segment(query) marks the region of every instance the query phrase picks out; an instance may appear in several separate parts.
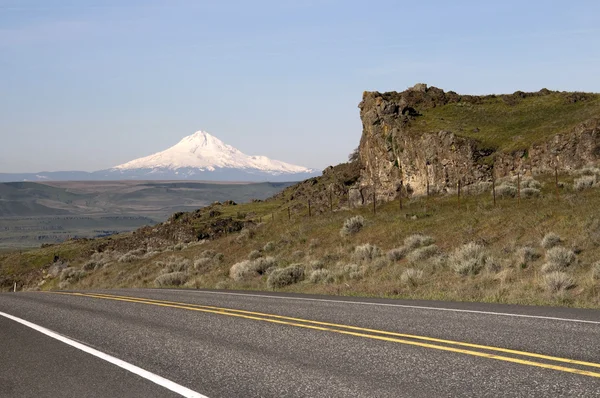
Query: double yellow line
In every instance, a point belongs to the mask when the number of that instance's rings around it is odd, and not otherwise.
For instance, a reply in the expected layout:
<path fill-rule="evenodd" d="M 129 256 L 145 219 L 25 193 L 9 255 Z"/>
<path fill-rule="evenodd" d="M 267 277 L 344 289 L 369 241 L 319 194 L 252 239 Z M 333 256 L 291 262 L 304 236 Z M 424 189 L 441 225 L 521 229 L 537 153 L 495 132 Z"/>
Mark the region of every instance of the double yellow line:
<path fill-rule="evenodd" d="M 600 363 L 594 363 L 527 352 L 503 348 L 415 335 L 378 330 L 353 326 L 264 313 L 211 306 L 143 298 L 95 293 L 77 293 L 57 292 L 56 294 L 85 297 L 150 305 L 216 314 L 297 327 L 396 343 L 410 345 L 498 360 L 592 377 L 600 378 L 600 372 L 554 364 L 551 362 L 580 366 L 586 368 L 600 368 Z M 539 362 L 518 357 L 534 358 L 548 362 Z M 497 353 L 509 354 L 514 356 L 497 355 Z"/>

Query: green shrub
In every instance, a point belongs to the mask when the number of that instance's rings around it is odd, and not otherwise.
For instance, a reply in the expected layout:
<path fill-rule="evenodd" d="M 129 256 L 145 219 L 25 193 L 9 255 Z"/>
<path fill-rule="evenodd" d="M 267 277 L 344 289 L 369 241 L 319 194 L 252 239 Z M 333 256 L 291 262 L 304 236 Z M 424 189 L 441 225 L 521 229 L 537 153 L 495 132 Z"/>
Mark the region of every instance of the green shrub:
<path fill-rule="evenodd" d="M 340 235 L 343 237 L 356 234 L 361 230 L 364 226 L 365 221 L 363 217 L 359 215 L 346 219 L 340 231 Z"/>
<path fill-rule="evenodd" d="M 575 282 L 573 278 L 564 272 L 555 271 L 547 274 L 543 277 L 544 287 L 549 291 L 555 293 L 567 290 L 575 286 Z"/>
<path fill-rule="evenodd" d="M 287 267 L 283 268 L 274 269 L 269 275 L 267 282 L 267 286 L 272 289 L 284 287 L 289 285 L 294 284 L 300 281 L 304 278 L 304 267 L 300 264 L 294 264 Z"/>
<path fill-rule="evenodd" d="M 477 274 L 485 265 L 485 259 L 486 259 L 484 247 L 478 244 L 471 242 L 455 250 L 449 257 L 448 262 L 451 268 L 456 272 L 461 275 Z"/>

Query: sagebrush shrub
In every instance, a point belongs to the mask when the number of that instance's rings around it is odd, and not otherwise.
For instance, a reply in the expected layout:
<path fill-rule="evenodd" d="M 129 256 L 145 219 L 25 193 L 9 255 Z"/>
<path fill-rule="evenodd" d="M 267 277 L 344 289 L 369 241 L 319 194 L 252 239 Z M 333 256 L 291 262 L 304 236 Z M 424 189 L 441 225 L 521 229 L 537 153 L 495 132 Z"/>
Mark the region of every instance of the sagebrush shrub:
<path fill-rule="evenodd" d="M 271 241 L 265 244 L 263 248 L 263 251 L 268 252 L 274 251 L 276 247 L 275 243 Z"/>
<path fill-rule="evenodd" d="M 538 181 L 532 178 L 528 177 L 529 178 L 524 178 L 521 182 L 521 188 L 524 189 L 529 189 L 529 188 L 538 190 L 539 191 L 542 186 L 542 184 Z M 523 193 L 523 189 L 521 192 Z"/>
<path fill-rule="evenodd" d="M 325 265 L 324 261 L 320 260 L 313 260 L 309 262 L 309 269 L 314 270 L 318 270 L 323 269 Z"/>
<path fill-rule="evenodd" d="M 543 238 L 541 242 L 541 246 L 546 249 L 549 249 L 554 247 L 558 245 L 561 241 L 561 239 L 559 235 L 553 232 L 548 232 Z"/>
<path fill-rule="evenodd" d="M 401 247 L 399 248 L 391 249 L 391 250 L 387 252 L 387 258 L 391 261 L 398 261 L 404 258 L 408 252 L 408 251 L 405 247 Z"/>
<path fill-rule="evenodd" d="M 250 252 L 247 259 L 254 260 L 262 256 L 260 252 L 258 250 L 254 250 Z"/>
<path fill-rule="evenodd" d="M 342 271 L 341 273 L 349 279 L 358 279 L 362 278 L 363 274 L 364 274 L 362 269 L 356 264 L 347 264 L 343 266 Z"/>
<path fill-rule="evenodd" d="M 492 273 L 496 273 L 502 270 L 502 262 L 498 259 L 494 257 L 490 256 L 485 259 L 485 266 L 486 270 Z"/>
<path fill-rule="evenodd" d="M 568 267 L 573 264 L 576 259 L 576 255 L 573 251 L 560 246 L 556 246 L 548 250 L 545 257 L 546 263 L 543 268 L 547 272 L 564 269 Z"/>
<path fill-rule="evenodd" d="M 551 272 L 545 275 L 543 279 L 544 285 L 547 290 L 551 292 L 559 292 L 567 290 L 575 286 L 575 281 L 570 275 L 565 272 L 555 271 L 556 272 Z"/>
<path fill-rule="evenodd" d="M 245 260 L 237 263 L 233 265 L 230 269 L 230 277 L 236 281 L 240 281 L 248 277 L 253 277 L 266 274 L 270 268 L 276 267 L 276 260 L 272 257 L 261 257 L 254 260 Z"/>
<path fill-rule="evenodd" d="M 187 273 L 178 271 L 176 272 L 172 272 L 160 275 L 156 278 L 154 282 L 157 287 L 174 286 L 180 286 L 184 284 L 188 279 Z"/>
<path fill-rule="evenodd" d="M 140 249 L 134 249 L 123 255 L 118 259 L 118 262 L 123 263 L 128 263 L 136 261 L 141 260 L 146 252 L 146 249 L 142 248 L 138 248 Z"/>
<path fill-rule="evenodd" d="M 426 246 L 417 248 L 408 254 L 406 258 L 412 264 L 423 261 L 427 260 L 437 255 L 440 251 L 438 246 L 434 244 Z"/>
<path fill-rule="evenodd" d="M 355 234 L 359 232 L 364 226 L 365 221 L 364 217 L 359 215 L 346 219 L 340 231 L 340 235 L 343 237 Z"/>
<path fill-rule="evenodd" d="M 353 256 L 354 261 L 361 262 L 368 262 L 373 260 L 381 255 L 381 250 L 376 246 L 368 243 L 361 245 L 357 246 L 354 251 Z"/>
<path fill-rule="evenodd" d="M 240 232 L 236 238 L 235 241 L 240 244 L 248 240 L 253 239 L 255 235 L 255 231 L 252 229 L 245 228 L 240 231 Z"/>
<path fill-rule="evenodd" d="M 311 272 L 308 278 L 310 282 L 314 284 L 321 283 L 326 284 L 324 283 L 329 283 L 333 282 L 334 279 L 330 272 L 326 269 L 316 269 Z"/>
<path fill-rule="evenodd" d="M 414 234 L 404 239 L 404 247 L 408 250 L 412 250 L 420 247 L 432 245 L 435 241 L 432 237 L 420 234 Z"/>
<path fill-rule="evenodd" d="M 600 280 L 600 261 L 597 262 L 593 264 L 592 263 L 591 271 L 591 275 L 593 280 Z"/>
<path fill-rule="evenodd" d="M 84 277 L 86 276 L 86 272 L 82 270 L 72 267 L 68 267 L 64 269 L 63 269 L 60 274 L 60 281 L 62 282 L 73 283 L 78 281 Z"/>
<path fill-rule="evenodd" d="M 234 264 L 230 269 L 229 276 L 236 281 L 240 281 L 244 279 L 248 276 L 253 274 L 252 264 L 252 260 L 244 260 Z"/>
<path fill-rule="evenodd" d="M 183 243 L 177 243 L 177 244 L 173 246 L 173 251 L 181 251 L 188 247 L 187 246 L 187 245 Z"/>
<path fill-rule="evenodd" d="M 194 261 L 194 267 L 197 271 L 198 270 L 205 268 L 209 266 L 213 263 L 213 259 L 206 257 L 200 257 Z"/>
<path fill-rule="evenodd" d="M 538 259 L 540 256 L 533 247 L 527 246 L 519 248 L 516 253 L 519 264 L 520 265 L 527 265 L 532 262 Z"/>
<path fill-rule="evenodd" d="M 412 286 L 417 286 L 420 281 L 423 277 L 423 271 L 417 269 L 409 268 L 405 270 L 404 270 L 402 274 L 401 275 L 401 282 Z"/>
<path fill-rule="evenodd" d="M 492 187 L 492 182 L 484 181 L 480 182 L 478 182 L 473 184 L 467 185 L 462 188 L 462 193 L 465 195 L 478 195 L 483 194 L 489 191 Z"/>
<path fill-rule="evenodd" d="M 541 192 L 539 189 L 533 188 L 524 188 L 522 189 L 521 190 L 521 196 L 524 198 L 528 198 L 539 197 Z"/>
<path fill-rule="evenodd" d="M 165 262 L 157 262 L 156 264 L 164 268 L 159 273 L 165 274 L 175 272 L 184 272 L 188 270 L 192 265 L 191 260 L 181 257 L 174 256 L 170 256 Z"/>
<path fill-rule="evenodd" d="M 301 281 L 304 277 L 304 267 L 300 264 L 294 264 L 284 268 L 279 268 L 272 271 L 269 275 L 267 282 L 267 286 L 272 289 L 284 287 Z"/>
<path fill-rule="evenodd" d="M 199 256 L 201 258 L 215 258 L 219 253 L 213 250 L 205 250 L 201 252 Z"/>
<path fill-rule="evenodd" d="M 514 185 L 506 183 L 502 183 L 502 184 L 498 186 L 495 188 L 496 196 L 500 198 L 514 198 L 517 194 L 517 189 Z"/>
<path fill-rule="evenodd" d="M 485 259 L 486 259 L 484 247 L 478 244 L 471 242 L 455 250 L 448 258 L 448 263 L 454 271 L 461 275 L 477 274 L 485 265 Z"/>
<path fill-rule="evenodd" d="M 291 255 L 292 258 L 297 259 L 301 259 L 305 257 L 305 252 L 301 250 L 295 250 Z"/>
<path fill-rule="evenodd" d="M 597 179 L 595 175 L 591 176 L 583 176 L 574 180 L 574 189 L 578 190 L 579 191 L 593 187 L 596 183 Z"/>
<path fill-rule="evenodd" d="M 87 271 L 96 270 L 103 267 L 113 261 L 115 252 L 109 251 L 103 252 L 95 252 L 91 255 L 90 259 L 84 264 L 82 268 Z"/>

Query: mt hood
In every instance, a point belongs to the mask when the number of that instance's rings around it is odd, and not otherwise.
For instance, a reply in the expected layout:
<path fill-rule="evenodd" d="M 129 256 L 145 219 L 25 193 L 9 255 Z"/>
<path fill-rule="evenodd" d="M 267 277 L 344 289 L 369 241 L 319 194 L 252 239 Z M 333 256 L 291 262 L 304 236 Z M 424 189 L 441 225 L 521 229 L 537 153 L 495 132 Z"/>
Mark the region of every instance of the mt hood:
<path fill-rule="evenodd" d="M 305 179 L 316 175 L 315 170 L 271 159 L 264 156 L 251 156 L 245 154 L 208 133 L 203 131 L 199 131 L 184 138 L 175 145 L 163 151 L 116 166 L 111 169 L 100 172 L 106 174 L 106 178 L 131 179 L 184 179 L 217 180 L 255 181 L 284 181 Z"/>

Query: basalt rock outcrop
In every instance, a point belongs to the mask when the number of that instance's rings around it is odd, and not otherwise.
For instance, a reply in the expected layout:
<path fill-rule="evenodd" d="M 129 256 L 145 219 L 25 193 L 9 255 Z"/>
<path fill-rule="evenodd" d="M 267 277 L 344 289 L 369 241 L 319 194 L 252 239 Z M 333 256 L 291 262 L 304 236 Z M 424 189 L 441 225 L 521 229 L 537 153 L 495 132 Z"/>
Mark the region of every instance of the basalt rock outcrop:
<path fill-rule="evenodd" d="M 556 166 L 561 172 L 583 167 L 600 159 L 600 113 L 575 125 L 539 140 L 533 140 L 526 147 L 508 150 L 473 137 L 479 129 L 473 129 L 471 135 L 460 131 L 428 129 L 424 116 L 433 109 L 446 106 L 468 106 L 478 112 L 486 112 L 485 104 L 491 101 L 500 101 L 509 108 L 523 99 L 535 97 L 541 101 L 559 99 L 567 104 L 579 101 L 593 101 L 592 105 L 600 104 L 598 94 L 574 93 L 558 93 L 544 89 L 535 93 L 517 92 L 511 95 L 495 96 L 477 96 L 461 95 L 421 84 L 416 86 L 403 92 L 365 92 L 359 105 L 363 131 L 359 147 L 360 177 L 350 193 L 351 200 L 357 205 L 371 201 L 374 190 L 378 200 L 392 200 L 399 195 L 421 195 L 454 191 L 460 181 L 463 186 L 515 174 L 535 174 L 553 172 Z M 524 117 L 537 117 L 534 109 Z M 525 135 L 529 132 L 525 129 L 517 135 Z"/>

